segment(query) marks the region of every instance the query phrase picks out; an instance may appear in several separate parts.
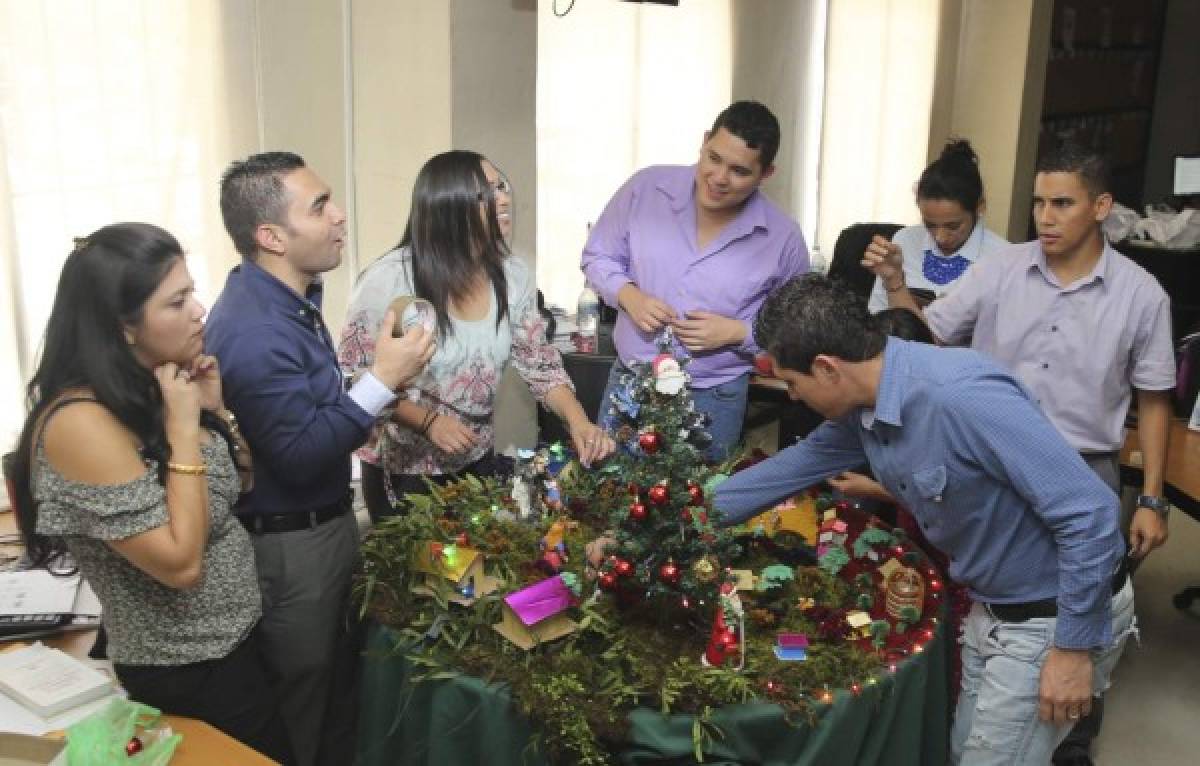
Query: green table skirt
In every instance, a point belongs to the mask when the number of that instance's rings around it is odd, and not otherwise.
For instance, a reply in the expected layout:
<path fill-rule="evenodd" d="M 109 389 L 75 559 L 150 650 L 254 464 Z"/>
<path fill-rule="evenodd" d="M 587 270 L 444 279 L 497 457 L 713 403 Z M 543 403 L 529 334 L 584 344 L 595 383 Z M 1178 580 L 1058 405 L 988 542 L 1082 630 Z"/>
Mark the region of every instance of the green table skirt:
<path fill-rule="evenodd" d="M 937 766 L 946 762 L 949 718 L 946 623 L 939 619 L 937 634 L 921 654 L 902 663 L 890 680 L 865 687 L 858 697 L 840 690 L 815 726 L 789 726 L 779 707 L 767 704 L 733 705 L 716 712 L 711 720 L 725 735 L 711 744 L 705 764 L 737 764 L 839 766 Z M 357 763 L 363 766 L 402 764 L 438 766 L 536 766 L 549 761 L 531 745 L 532 725 L 513 708 L 506 689 L 467 677 L 416 684 L 410 683 L 411 666 L 400 656 L 387 656 L 397 638 L 387 627 L 371 627 L 364 665 Z M 642 707 L 631 713 L 630 739 L 617 756 L 622 764 L 695 764 L 691 736 L 692 716 L 664 715 Z"/>

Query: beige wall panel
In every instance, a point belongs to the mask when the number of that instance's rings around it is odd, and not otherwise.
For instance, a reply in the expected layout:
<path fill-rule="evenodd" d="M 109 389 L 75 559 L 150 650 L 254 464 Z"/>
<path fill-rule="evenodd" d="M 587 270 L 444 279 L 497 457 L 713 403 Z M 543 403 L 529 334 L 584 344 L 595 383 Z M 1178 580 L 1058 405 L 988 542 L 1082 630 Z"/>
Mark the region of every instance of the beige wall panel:
<path fill-rule="evenodd" d="M 365 268 L 400 239 L 407 219 L 413 183 L 421 166 L 430 156 L 451 147 L 450 3 L 446 0 L 354 0 L 352 7 L 354 139 L 354 170 L 357 222 L 358 270 Z"/>
<path fill-rule="evenodd" d="M 1016 242 L 1026 237 L 1047 53 L 1049 44 L 1052 0 L 964 0 L 950 133 L 969 138 L 979 154 L 988 204 L 986 217 L 989 227 Z"/>
<path fill-rule="evenodd" d="M 503 2 L 479 2 L 475 0 L 453 0 L 451 4 L 452 138 L 453 147 L 481 152 L 508 175 L 514 186 L 515 200 L 513 250 L 536 272 L 536 128 L 537 0 L 507 0 Z M 500 390 L 496 419 L 498 451 L 509 445 L 532 446 L 536 440 L 536 405 L 525 384 L 510 367 Z"/>
<path fill-rule="evenodd" d="M 344 3 L 327 0 L 258 0 L 260 108 L 263 150 L 292 150 L 302 155 L 310 167 L 331 186 L 334 200 L 346 208 L 350 177 L 346 164 L 347 150 L 346 120 L 347 108 L 345 33 L 343 19 Z M 344 318 L 353 262 L 349 249 L 355 245 L 353 235 L 340 267 L 327 275 L 323 310 L 331 332 L 337 337 Z"/>

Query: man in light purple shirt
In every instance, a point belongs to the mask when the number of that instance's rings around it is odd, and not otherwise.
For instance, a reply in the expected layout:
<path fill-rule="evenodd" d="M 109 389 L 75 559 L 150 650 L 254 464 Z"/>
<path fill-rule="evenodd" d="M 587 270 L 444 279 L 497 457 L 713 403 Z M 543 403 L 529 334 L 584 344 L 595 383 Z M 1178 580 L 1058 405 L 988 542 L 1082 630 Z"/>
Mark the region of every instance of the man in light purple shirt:
<path fill-rule="evenodd" d="M 1124 437 L 1123 424 L 1134 390 L 1138 393 L 1139 443 L 1143 453 L 1143 489 L 1128 531 L 1132 557 L 1139 560 L 1166 540 L 1168 503 L 1162 494 L 1170 413 L 1169 391 L 1176 385 L 1168 296 L 1153 277 L 1106 243 L 1101 227 L 1112 206 L 1107 167 L 1100 157 L 1069 143 L 1039 161 L 1032 211 L 1039 240 L 1014 246 L 970 270 L 953 292 L 929 305 L 923 313 L 937 339 L 946 344 L 970 344 L 1006 365 L 1030 388 L 1045 413 L 1067 440 L 1116 492 L 1120 492 L 1118 456 Z M 896 246 L 877 237 L 864 255 L 864 264 L 882 278 L 891 305 L 918 309 L 904 283 L 901 255 Z M 1081 722 L 1056 754 L 1055 763 L 1091 763 L 1087 746 L 1099 728 L 1101 706 L 1097 698 L 1092 718 Z"/>
<path fill-rule="evenodd" d="M 714 440 L 708 456 L 720 459 L 740 438 L 751 366 L 757 350 L 750 327 L 765 297 L 777 286 L 809 269 L 808 251 L 798 225 L 759 191 L 759 184 L 771 175 L 780 135 L 777 119 L 763 104 L 742 100 L 722 111 L 705 137 L 695 166 L 653 166 L 637 172 L 615 194 L 592 229 L 581 258 L 588 281 L 607 303 L 620 308 L 614 334 L 618 356 L 601 403 L 601 418 L 607 420 L 610 395 L 631 361 L 648 361 L 658 353 L 655 340 L 669 326 L 692 359 L 688 368 L 695 405 L 712 419 L 709 430 Z"/>

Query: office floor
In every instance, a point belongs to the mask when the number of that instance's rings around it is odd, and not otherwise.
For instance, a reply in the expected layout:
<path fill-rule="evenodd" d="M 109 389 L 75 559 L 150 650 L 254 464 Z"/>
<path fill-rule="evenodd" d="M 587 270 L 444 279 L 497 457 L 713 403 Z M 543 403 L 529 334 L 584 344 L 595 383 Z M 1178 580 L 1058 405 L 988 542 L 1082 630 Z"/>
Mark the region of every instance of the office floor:
<path fill-rule="evenodd" d="M 1141 633 L 1141 647 L 1131 641 L 1116 671 L 1106 706 L 1105 722 L 1093 752 L 1098 766 L 1163 766 L 1196 762 L 1200 752 L 1200 600 L 1187 612 L 1177 611 L 1170 601 L 1182 587 L 1200 584 L 1200 523 L 1177 511 L 1172 515 L 1169 541 L 1151 556 L 1134 576 L 1136 607 Z"/>

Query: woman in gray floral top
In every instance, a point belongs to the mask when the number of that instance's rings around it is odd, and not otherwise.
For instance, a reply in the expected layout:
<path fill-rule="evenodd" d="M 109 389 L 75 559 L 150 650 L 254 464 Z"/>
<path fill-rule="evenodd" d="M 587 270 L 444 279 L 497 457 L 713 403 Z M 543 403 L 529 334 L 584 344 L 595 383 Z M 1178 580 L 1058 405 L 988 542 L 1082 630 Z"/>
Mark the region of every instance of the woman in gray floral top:
<path fill-rule="evenodd" d="M 511 231 L 512 196 L 508 180 L 485 158 L 471 151 L 450 151 L 431 158 L 420 171 L 414 186 L 409 220 L 401 243 L 366 269 L 357 283 L 338 351 L 343 369 L 351 377 L 372 364 L 374 339 L 389 304 L 400 295 L 428 299 L 437 315 L 438 350 L 410 394 L 385 415 L 370 442 L 358 454 L 363 463 L 363 489 L 373 519 L 394 512 L 384 488 L 384 470 L 396 494 L 424 491 L 423 476 L 444 477 L 465 473 L 490 474 L 494 442 L 494 406 L 503 373 L 510 359 L 536 399 L 565 421 L 574 447 L 585 464 L 604 458 L 616 448 L 609 435 L 589 421 L 564 370 L 559 353 L 546 341 L 544 321 L 537 311 L 535 282 L 529 267 L 509 253 L 506 240 Z"/>
<path fill-rule="evenodd" d="M 254 632 L 262 608 L 250 541 L 231 511 L 241 490 L 240 471 L 248 467 L 235 421 L 224 407 L 216 359 L 203 354 L 203 315 L 179 243 L 166 231 L 148 224 L 110 224 L 79 241 L 65 262 L 46 331 L 40 363 L 28 387 L 32 408 L 24 426 L 16 458 L 15 497 L 19 523 L 30 557 L 41 564 L 69 550 L 100 599 L 116 674 L 132 698 L 167 712 L 199 718 L 281 762 L 293 760 L 258 651 Z"/>

